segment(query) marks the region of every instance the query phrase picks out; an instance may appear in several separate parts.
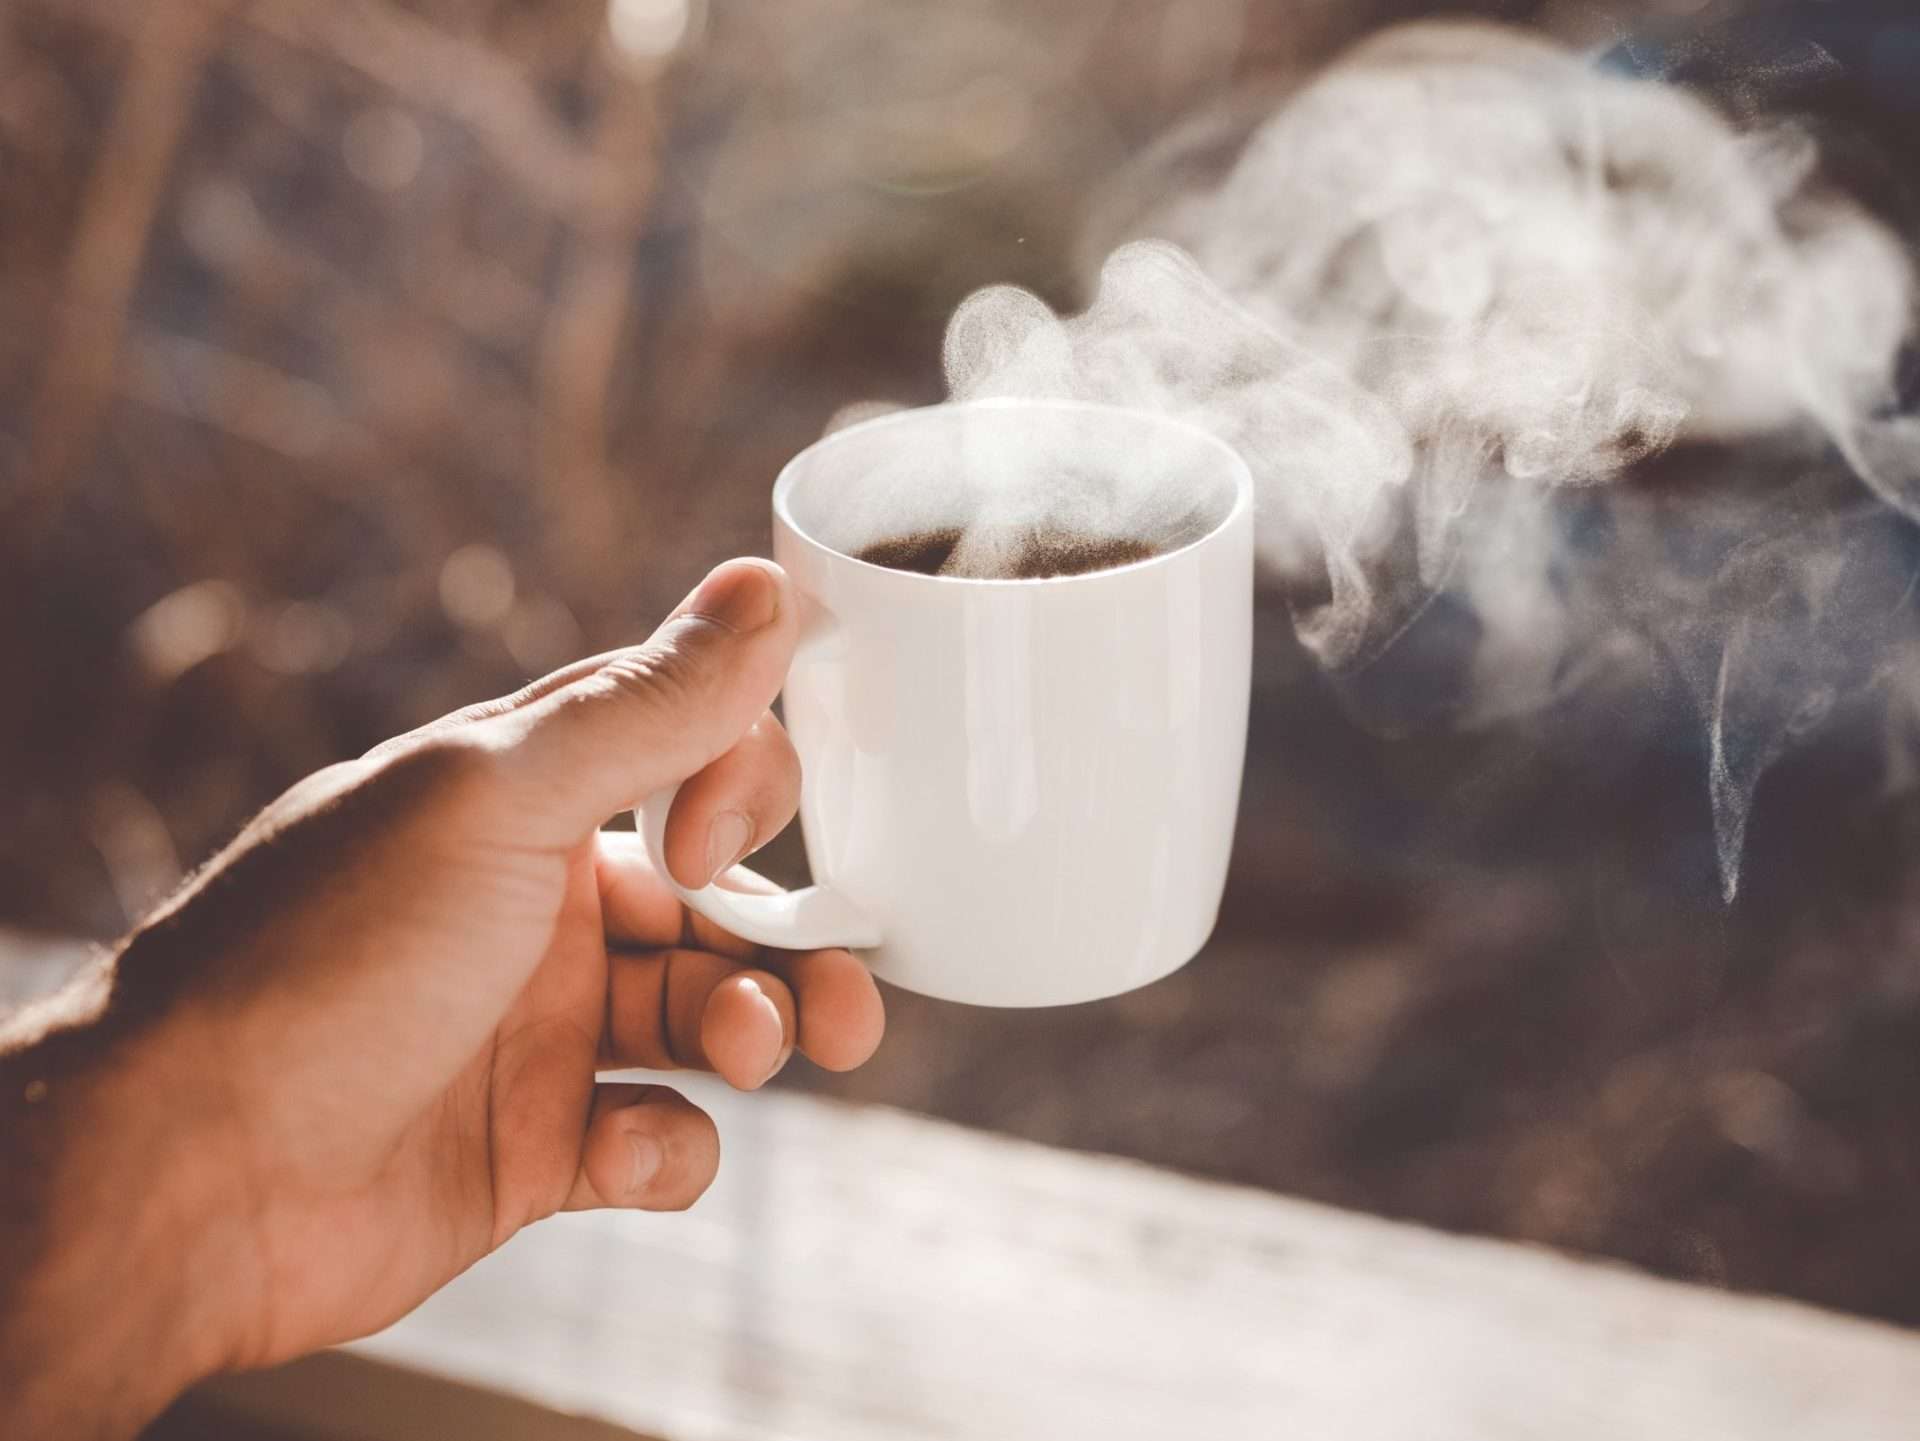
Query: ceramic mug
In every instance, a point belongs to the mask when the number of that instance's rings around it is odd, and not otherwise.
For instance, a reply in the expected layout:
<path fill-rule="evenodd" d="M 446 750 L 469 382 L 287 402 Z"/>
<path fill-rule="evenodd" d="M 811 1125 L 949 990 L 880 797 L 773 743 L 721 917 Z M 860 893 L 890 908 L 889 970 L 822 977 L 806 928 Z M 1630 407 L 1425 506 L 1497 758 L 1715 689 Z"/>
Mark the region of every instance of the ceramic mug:
<path fill-rule="evenodd" d="M 1092 1000 L 1142 986 L 1183 966 L 1210 936 L 1224 885 L 1240 790 L 1249 699 L 1253 569 L 1251 476 L 1241 456 L 1207 432 L 1161 415 L 1079 403 L 1004 400 L 903 411 L 831 434 L 791 460 L 773 488 L 774 550 L 803 606 L 801 638 L 784 690 L 784 720 L 803 767 L 801 819 L 814 886 L 778 895 L 674 887 L 691 908 L 747 940 L 781 948 L 856 947 L 880 978 L 929 996 L 991 1006 L 1039 1006 Z M 987 489 L 1089 463 L 1122 468 L 1155 524 L 1179 516 L 1181 543 L 1148 559 L 1090 573 L 1040 579 L 966 579 L 893 570 L 854 558 L 889 529 L 967 522 Z M 660 876 L 672 787 L 647 798 L 638 824 Z"/>

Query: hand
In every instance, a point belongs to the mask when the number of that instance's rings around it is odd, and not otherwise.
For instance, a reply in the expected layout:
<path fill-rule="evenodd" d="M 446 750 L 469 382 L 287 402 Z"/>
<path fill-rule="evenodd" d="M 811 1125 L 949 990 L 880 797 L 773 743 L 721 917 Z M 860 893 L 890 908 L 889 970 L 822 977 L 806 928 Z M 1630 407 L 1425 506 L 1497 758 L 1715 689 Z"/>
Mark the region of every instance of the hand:
<path fill-rule="evenodd" d="M 795 645 L 796 610 L 783 573 L 767 562 L 738 561 L 717 568 L 645 646 L 579 663 L 511 697 L 444 719 L 294 786 L 123 949 L 100 1014 L 10 1057 L 5 1079 L 29 1074 L 37 1055 L 63 1081 L 29 1128 L 60 1182 L 46 1204 L 91 1226 L 63 1226 L 66 1242 L 112 1261 L 97 1305 L 140 1305 L 125 1267 L 151 1249 L 190 1274 L 156 1284 L 190 1353 L 169 1369 L 175 1387 L 209 1369 L 267 1364 L 384 1326 L 527 1224 L 565 1208 L 684 1208 L 712 1181 L 720 1148 L 711 1119 L 666 1087 L 595 1083 L 596 1067 L 708 1067 L 743 1089 L 763 1084 L 795 1049 L 833 1070 L 859 1065 L 879 1043 L 883 1011 L 875 983 L 847 951 L 770 955 L 685 912 L 629 834 L 598 833 L 602 820 L 685 778 L 667 830 L 668 865 L 684 884 L 696 887 L 782 828 L 795 810 L 799 766 L 769 711 Z M 88 1299 L 86 1266 L 52 1248 L 62 1301 L 43 1266 L 28 1299 L 58 1311 Z M 92 1196 L 126 1168 L 101 1159 L 116 1148 L 143 1172 L 128 1190 Z M 0 1320 L 0 1396 L 16 1373 L 4 1349 L 22 1341 Z M 22 1306 L 0 1290 L 0 1313 Z"/>

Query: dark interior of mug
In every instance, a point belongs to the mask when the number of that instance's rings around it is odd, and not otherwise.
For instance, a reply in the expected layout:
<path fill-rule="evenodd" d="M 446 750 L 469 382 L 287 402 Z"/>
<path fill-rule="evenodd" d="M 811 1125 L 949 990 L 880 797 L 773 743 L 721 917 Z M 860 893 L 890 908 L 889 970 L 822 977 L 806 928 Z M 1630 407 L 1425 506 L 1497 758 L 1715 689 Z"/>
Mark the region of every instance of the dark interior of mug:
<path fill-rule="evenodd" d="M 897 566 L 896 557 L 938 558 L 940 574 L 980 578 L 1026 578 L 1104 568 L 1170 552 L 1202 539 L 1232 514 L 1244 472 L 1231 452 L 1201 432 L 1157 414 L 1048 402 L 987 402 L 909 411 L 836 434 L 796 458 L 781 479 L 775 501 L 802 534 L 840 553 Z M 916 562 L 898 568 L 933 570 Z"/>

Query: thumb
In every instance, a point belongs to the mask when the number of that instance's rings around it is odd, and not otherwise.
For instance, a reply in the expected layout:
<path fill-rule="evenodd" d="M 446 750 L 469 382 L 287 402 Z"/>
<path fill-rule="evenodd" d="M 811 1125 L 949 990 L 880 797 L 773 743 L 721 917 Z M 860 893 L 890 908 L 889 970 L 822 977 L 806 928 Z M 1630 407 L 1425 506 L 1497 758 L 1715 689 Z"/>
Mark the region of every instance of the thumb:
<path fill-rule="evenodd" d="M 582 840 L 614 813 L 636 806 L 654 790 L 687 778 L 732 748 L 770 705 L 785 679 L 797 635 L 797 609 L 785 573 L 770 561 L 741 558 L 714 569 L 644 644 L 608 656 L 597 667 L 511 712 L 479 723 L 496 734 L 502 766 L 522 802 L 523 836 L 531 844 L 567 846 Z"/>

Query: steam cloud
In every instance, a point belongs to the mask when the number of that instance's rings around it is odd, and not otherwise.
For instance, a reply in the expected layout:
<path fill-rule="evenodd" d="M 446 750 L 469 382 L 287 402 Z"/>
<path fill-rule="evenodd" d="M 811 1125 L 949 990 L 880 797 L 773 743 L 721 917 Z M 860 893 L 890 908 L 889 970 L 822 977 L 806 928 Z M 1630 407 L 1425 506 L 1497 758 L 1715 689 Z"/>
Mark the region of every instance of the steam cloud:
<path fill-rule="evenodd" d="M 1480 627 L 1461 724 L 1486 724 L 1600 680 L 1660 668 L 1684 681 L 1710 731 L 1710 791 L 1724 895 L 1734 898 L 1752 794 L 1765 767 L 1842 700 L 1875 689 L 1910 706 L 1920 420 L 1896 413 L 1895 374 L 1914 310 L 1914 271 L 1901 240 L 1850 198 L 1823 186 L 1813 138 L 1789 122 L 1739 127 L 1697 98 L 1665 84 L 1612 73 L 1540 39 L 1486 24 L 1420 24 L 1385 32 L 1349 51 L 1257 127 L 1221 180 L 1167 179 L 1133 232 L 1165 236 L 1114 250 L 1085 313 L 1061 318 L 1029 292 L 1003 286 L 975 293 L 950 320 L 944 359 L 954 399 L 1015 395 L 1092 399 L 1171 411 L 1216 431 L 1246 454 L 1260 483 L 1260 548 L 1293 597 L 1301 639 L 1337 675 L 1376 662 L 1440 593 L 1467 604 Z"/>

